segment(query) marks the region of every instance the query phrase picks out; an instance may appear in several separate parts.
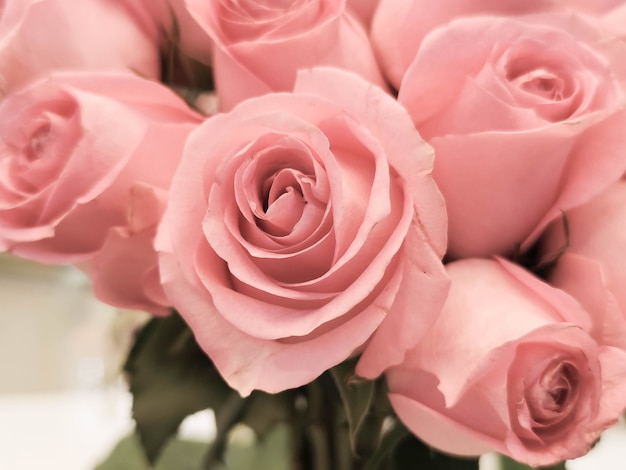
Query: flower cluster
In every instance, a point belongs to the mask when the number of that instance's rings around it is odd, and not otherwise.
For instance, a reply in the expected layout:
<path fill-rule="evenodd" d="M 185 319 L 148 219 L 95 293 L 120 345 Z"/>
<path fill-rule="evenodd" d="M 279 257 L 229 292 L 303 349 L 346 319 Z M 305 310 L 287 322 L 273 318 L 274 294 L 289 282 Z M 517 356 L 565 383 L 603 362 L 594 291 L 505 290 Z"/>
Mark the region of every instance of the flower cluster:
<path fill-rule="evenodd" d="M 367 0 L 0 0 L 0 250 L 43 263 L 76 265 L 91 277 L 96 296 L 111 305 L 148 311 L 158 317 L 177 310 L 226 382 L 244 396 L 255 390 L 276 393 L 305 385 L 348 359 L 358 357 L 355 373 L 363 379 L 385 378 L 393 411 L 418 438 L 445 452 L 464 456 L 496 451 L 531 465 L 546 465 L 583 455 L 626 408 L 626 120 L 626 1 L 591 2 L 580 0 Z"/>

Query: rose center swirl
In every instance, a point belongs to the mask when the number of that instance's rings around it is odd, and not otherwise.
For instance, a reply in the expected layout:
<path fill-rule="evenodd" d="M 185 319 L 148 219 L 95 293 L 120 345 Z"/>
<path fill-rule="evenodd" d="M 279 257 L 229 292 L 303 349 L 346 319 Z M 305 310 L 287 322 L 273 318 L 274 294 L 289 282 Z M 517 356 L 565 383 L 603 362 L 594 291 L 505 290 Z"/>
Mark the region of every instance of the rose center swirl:
<path fill-rule="evenodd" d="M 26 160 L 30 162 L 35 161 L 41 157 L 43 153 L 50 135 L 52 126 L 50 120 L 42 118 L 35 123 L 36 126 L 24 147 L 22 153 Z"/>
<path fill-rule="evenodd" d="M 527 399 L 532 418 L 538 428 L 544 428 L 548 426 L 556 424 L 568 418 L 571 410 L 576 402 L 578 379 L 578 373 L 572 364 L 566 363 L 562 363 L 549 368 L 542 376 L 539 381 L 532 386 L 528 392 Z"/>
<path fill-rule="evenodd" d="M 221 24 L 222 31 L 233 41 L 244 41 L 257 39 L 285 27 L 289 30 L 289 26 L 292 21 L 298 22 L 303 20 L 305 24 L 317 15 L 317 3 L 309 0 L 278 0 L 274 1 L 264 0 L 222 0 L 216 12 Z M 301 14 L 303 9 L 311 14 Z M 311 7 L 307 9 L 307 5 Z"/>
<path fill-rule="evenodd" d="M 267 236 L 277 240 L 288 236 L 302 229 L 304 225 L 312 225 L 309 229 L 314 229 L 320 223 L 327 208 L 327 201 L 318 191 L 318 177 L 314 157 L 309 149 L 296 139 L 282 138 L 272 144 L 256 149 L 250 153 L 248 158 L 238 170 L 237 182 L 238 192 L 237 203 L 239 210 L 246 220 Z"/>
<path fill-rule="evenodd" d="M 290 233 L 302 215 L 306 203 L 303 186 L 310 177 L 292 169 L 281 169 L 265 181 L 259 195 L 263 209 L 253 208 L 257 221 L 257 225 L 271 235 L 276 236 L 284 236 Z"/>
<path fill-rule="evenodd" d="M 511 79 L 512 83 L 528 93 L 543 97 L 548 100 L 557 101 L 563 100 L 567 92 L 565 86 L 564 80 L 547 70 L 541 69 L 533 70 Z"/>

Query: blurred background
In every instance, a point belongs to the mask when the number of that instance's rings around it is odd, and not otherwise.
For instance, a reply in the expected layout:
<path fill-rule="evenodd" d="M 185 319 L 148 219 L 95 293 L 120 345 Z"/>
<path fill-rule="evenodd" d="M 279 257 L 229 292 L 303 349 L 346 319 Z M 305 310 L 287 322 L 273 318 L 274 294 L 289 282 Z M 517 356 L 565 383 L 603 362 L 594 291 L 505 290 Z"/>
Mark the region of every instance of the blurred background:
<path fill-rule="evenodd" d="M 144 321 L 145 315 L 138 312 L 119 311 L 93 299 L 89 280 L 75 268 L 43 266 L 18 259 L 9 255 L 0 255 L 0 449 L 0 469 L 21 470 L 47 469 L 54 470 L 86 470 L 94 467 L 110 450 L 120 437 L 129 433 L 133 427 L 130 417 L 131 400 L 120 374 L 121 366 L 135 328 Z"/>
<path fill-rule="evenodd" d="M 93 297 L 89 280 L 75 268 L 44 266 L 21 260 L 6 254 L 0 254 L 0 469 L 21 470 L 92 470 L 103 460 L 121 439 L 132 432 L 131 399 L 120 371 L 135 331 L 149 317 L 141 312 L 121 310 L 102 304 Z M 623 470 L 626 460 L 626 427 L 621 423 L 611 429 L 588 456 L 568 463 L 567 470 Z M 197 415 L 184 422 L 181 431 L 184 437 L 208 441 L 212 432 L 209 418 Z M 481 470 L 497 469 L 497 457 L 488 454 L 481 461 Z"/>

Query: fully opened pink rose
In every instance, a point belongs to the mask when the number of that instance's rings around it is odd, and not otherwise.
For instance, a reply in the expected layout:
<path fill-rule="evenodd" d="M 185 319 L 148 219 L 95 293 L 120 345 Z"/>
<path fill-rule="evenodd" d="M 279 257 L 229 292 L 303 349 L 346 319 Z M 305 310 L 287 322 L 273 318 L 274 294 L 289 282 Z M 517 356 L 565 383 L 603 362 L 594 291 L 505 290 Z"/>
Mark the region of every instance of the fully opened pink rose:
<path fill-rule="evenodd" d="M 215 44 L 213 59 L 214 74 L 221 109 L 228 110 L 241 100 L 273 91 L 287 91 L 293 89 L 297 69 L 323 65 L 331 65 L 355 72 L 378 85 L 384 85 L 369 42 L 363 26 L 345 11 L 345 0 L 284 0 L 280 1 L 258 0 L 186 0 L 187 7 L 191 15 Z"/>
<path fill-rule="evenodd" d="M 401 84 L 398 99 L 408 110 L 420 134 L 434 147 L 436 154 L 433 175 L 445 198 L 449 217 L 449 254 L 453 257 L 482 256 L 492 254 L 511 255 L 526 248 L 547 224 L 565 210 L 585 202 L 618 178 L 626 166 L 626 142 L 623 131 L 626 125 L 625 100 L 621 87 L 625 71 L 620 65 L 626 51 L 623 41 L 609 39 L 575 15 L 539 15 L 519 18 L 475 17 L 458 20 L 432 32 L 423 42 Z"/>
<path fill-rule="evenodd" d="M 5 94 L 36 78 L 44 76 L 54 70 L 71 68 L 94 69 L 114 68 L 128 70 L 149 78 L 159 78 L 160 64 L 157 29 L 141 14 L 142 10 L 130 0 L 92 0 L 86 1 L 64 0 L 5 0 L 0 11 L 0 93 Z"/>
<path fill-rule="evenodd" d="M 5 98 L 0 104 L 0 189 L 0 250 L 12 252 L 19 256 L 44 263 L 61 264 L 78 263 L 93 277 L 96 294 L 103 300 L 116 305 L 164 313 L 167 302 L 159 285 L 156 253 L 151 245 L 164 208 L 166 192 L 181 155 L 186 136 L 201 119 L 167 88 L 129 73 L 84 73 L 55 74 Z"/>
<path fill-rule="evenodd" d="M 436 448 L 456 455 L 475 455 L 496 451 L 533 466 L 548 465 L 587 453 L 602 431 L 617 421 L 626 406 L 626 352 L 620 347 L 605 343 L 605 339 L 614 335 L 603 328 L 605 321 L 601 311 L 588 311 L 567 294 L 544 283 L 519 267 L 504 261 L 481 259 L 464 259 L 446 265 L 452 284 L 446 303 L 431 332 L 419 346 L 410 352 L 402 365 L 389 370 L 386 376 L 392 405 L 399 418 L 419 437 Z M 623 347 L 625 335 L 619 340 Z"/>
<path fill-rule="evenodd" d="M 227 382 L 244 395 L 255 389 L 276 392 L 308 383 L 324 371 L 358 352 L 363 352 L 356 371 L 362 376 L 375 377 L 386 367 L 401 361 L 406 350 L 427 332 L 445 297 L 447 282 L 440 260 L 446 245 L 446 217 L 442 199 L 431 178 L 432 152 L 418 136 L 405 111 L 390 97 L 358 76 L 335 69 L 316 69 L 298 74 L 294 93 L 271 94 L 243 102 L 230 113 L 213 116 L 192 134 L 171 188 L 167 211 L 156 243 L 161 253 L 161 274 L 165 290 Z"/>

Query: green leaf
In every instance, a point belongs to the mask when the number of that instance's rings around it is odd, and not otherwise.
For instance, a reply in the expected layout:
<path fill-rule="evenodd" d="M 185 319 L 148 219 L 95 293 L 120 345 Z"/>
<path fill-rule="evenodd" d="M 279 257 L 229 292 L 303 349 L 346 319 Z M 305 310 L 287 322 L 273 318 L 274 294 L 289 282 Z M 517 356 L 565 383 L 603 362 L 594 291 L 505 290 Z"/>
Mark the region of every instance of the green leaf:
<path fill-rule="evenodd" d="M 133 416 L 136 422 L 137 431 L 149 462 L 154 463 L 165 444 L 176 432 L 183 419 L 190 414 L 209 408 L 219 408 L 231 391 L 224 382 L 205 353 L 198 346 L 191 331 L 177 313 L 164 318 L 154 318 L 140 331 L 130 352 L 124 368 L 127 373 L 130 390 L 133 396 Z"/>
<path fill-rule="evenodd" d="M 501 470 L 532 470 L 537 467 L 531 467 L 524 464 L 518 462 L 501 454 L 500 459 L 500 464 Z M 562 462 L 552 466 L 538 467 L 539 469 L 546 470 L 565 470 L 565 462 Z"/>
<path fill-rule="evenodd" d="M 375 396 L 375 382 L 361 379 L 356 376 L 354 371 L 357 359 L 345 361 L 331 369 L 331 374 L 335 382 L 345 409 L 349 428 L 350 440 L 352 451 L 356 454 L 360 453 L 358 438 L 358 434 L 362 431 Z"/>
<path fill-rule="evenodd" d="M 274 428 L 278 424 L 290 420 L 294 413 L 294 393 L 290 390 L 276 394 L 269 394 L 258 391 L 253 392 L 247 399 L 247 403 L 242 417 L 240 422 L 250 427 L 256 434 L 261 439 L 265 438 Z"/>
<path fill-rule="evenodd" d="M 241 439 L 241 435 L 247 430 L 254 434 L 250 429 L 240 425 L 232 430 L 224 457 L 226 468 L 233 470 L 289 470 L 291 458 L 291 436 L 289 426 L 281 424 L 276 426 L 270 433 L 266 434 L 265 439 Z"/>
<path fill-rule="evenodd" d="M 206 443 L 176 439 L 170 440 L 168 444 L 163 450 L 162 456 L 157 463 L 155 467 L 151 467 L 145 456 L 139 438 L 135 433 L 122 439 L 103 462 L 98 465 L 94 470 L 153 470 L 199 470 L 203 455 L 206 451 L 208 444 Z"/>
<path fill-rule="evenodd" d="M 386 467 L 391 470 L 414 470 L 418 468 L 432 470 L 478 470 L 479 466 L 478 459 L 470 459 L 458 458 L 437 452 L 423 443 L 413 436 L 410 435 L 398 443 L 391 458 L 391 466 Z"/>
<path fill-rule="evenodd" d="M 200 466 L 204 455 L 209 447 L 207 443 L 175 438 L 169 441 L 157 463 L 155 470 L 197 470 L 201 468 Z"/>
<path fill-rule="evenodd" d="M 95 470 L 150 470 L 150 466 L 147 461 L 140 444 L 137 434 L 131 434 L 120 441 L 105 460 L 96 467 Z"/>

